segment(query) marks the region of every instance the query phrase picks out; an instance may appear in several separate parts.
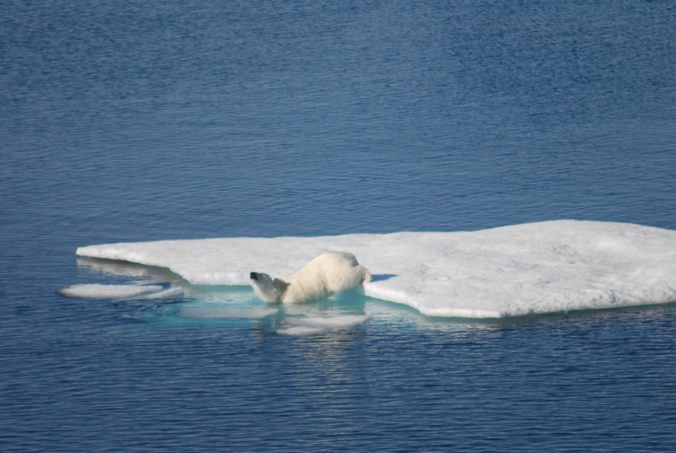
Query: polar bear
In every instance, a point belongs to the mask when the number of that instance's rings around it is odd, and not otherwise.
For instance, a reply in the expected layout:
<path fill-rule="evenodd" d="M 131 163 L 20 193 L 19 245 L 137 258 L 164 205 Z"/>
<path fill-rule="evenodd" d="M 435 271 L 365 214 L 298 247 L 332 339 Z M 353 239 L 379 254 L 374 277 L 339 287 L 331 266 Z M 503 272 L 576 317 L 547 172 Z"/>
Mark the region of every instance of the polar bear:
<path fill-rule="evenodd" d="M 264 301 L 270 303 L 284 303 L 288 304 L 309 302 L 323 299 L 337 292 L 354 288 L 364 283 L 371 281 L 371 275 L 368 270 L 359 264 L 354 255 L 344 252 L 327 252 L 317 256 L 292 275 L 280 278 L 272 278 L 266 273 L 250 272 L 250 282 L 256 294 Z"/>

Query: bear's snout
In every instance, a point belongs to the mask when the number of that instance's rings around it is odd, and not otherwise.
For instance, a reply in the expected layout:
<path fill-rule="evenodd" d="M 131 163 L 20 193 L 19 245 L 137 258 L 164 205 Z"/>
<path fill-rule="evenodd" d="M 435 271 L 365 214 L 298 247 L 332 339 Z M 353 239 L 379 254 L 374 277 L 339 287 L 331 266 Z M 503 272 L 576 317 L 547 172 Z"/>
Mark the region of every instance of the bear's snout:
<path fill-rule="evenodd" d="M 251 272 L 250 275 L 250 279 L 253 280 L 257 280 L 258 278 L 258 273 L 254 272 Z"/>

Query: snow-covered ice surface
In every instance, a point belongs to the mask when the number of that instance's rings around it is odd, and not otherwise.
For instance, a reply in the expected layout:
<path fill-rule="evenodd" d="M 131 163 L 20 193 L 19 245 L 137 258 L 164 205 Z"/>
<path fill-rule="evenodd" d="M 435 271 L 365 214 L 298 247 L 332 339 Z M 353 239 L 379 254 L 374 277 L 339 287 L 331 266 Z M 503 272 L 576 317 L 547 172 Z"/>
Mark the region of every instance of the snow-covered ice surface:
<path fill-rule="evenodd" d="M 330 250 L 351 252 L 374 275 L 374 281 L 364 287 L 367 296 L 408 305 L 429 316 L 480 318 L 493 318 L 584 309 L 597 309 L 663 303 L 676 301 L 676 231 L 630 224 L 584 221 L 560 220 L 503 227 L 471 232 L 412 232 L 309 237 L 237 238 L 182 240 L 96 245 L 78 248 L 78 256 L 124 261 L 169 269 L 194 285 L 247 285 L 250 271 L 265 272 L 276 276 L 290 274 L 319 253 Z"/>

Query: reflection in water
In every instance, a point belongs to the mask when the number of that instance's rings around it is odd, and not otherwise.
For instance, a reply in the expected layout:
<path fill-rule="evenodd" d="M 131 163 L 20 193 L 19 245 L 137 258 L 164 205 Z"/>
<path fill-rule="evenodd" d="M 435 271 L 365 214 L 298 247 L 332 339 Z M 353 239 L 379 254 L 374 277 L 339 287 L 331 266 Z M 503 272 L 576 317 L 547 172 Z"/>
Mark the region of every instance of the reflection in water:
<path fill-rule="evenodd" d="M 346 330 L 365 323 L 370 318 L 367 316 L 351 315 L 324 317 L 295 317 L 286 319 L 284 327 L 278 330 L 277 333 L 287 335 L 303 336 L 321 334 L 331 332 Z"/>

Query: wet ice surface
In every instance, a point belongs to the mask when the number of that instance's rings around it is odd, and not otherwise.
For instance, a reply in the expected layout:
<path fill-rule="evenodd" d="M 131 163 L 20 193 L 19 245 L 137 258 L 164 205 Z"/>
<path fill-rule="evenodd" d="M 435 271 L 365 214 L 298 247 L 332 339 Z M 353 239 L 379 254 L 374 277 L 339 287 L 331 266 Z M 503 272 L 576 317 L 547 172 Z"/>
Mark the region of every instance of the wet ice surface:
<path fill-rule="evenodd" d="M 180 308 L 177 314 L 183 318 L 204 319 L 259 319 L 278 313 L 277 309 L 262 307 L 242 307 L 223 305 L 215 305 L 217 304 L 207 305 L 191 304 Z"/>
<path fill-rule="evenodd" d="M 129 298 L 144 295 L 152 296 L 153 294 L 158 295 L 164 292 L 162 286 L 156 285 L 145 285 L 135 284 L 123 285 L 119 284 L 115 285 L 101 284 L 78 284 L 64 288 L 59 291 L 60 294 L 67 297 L 94 299 L 108 299 Z"/>

